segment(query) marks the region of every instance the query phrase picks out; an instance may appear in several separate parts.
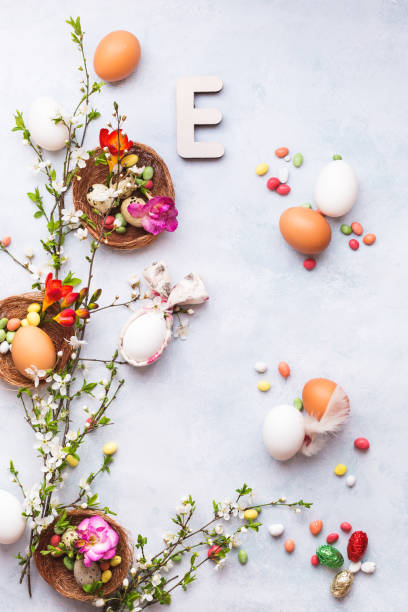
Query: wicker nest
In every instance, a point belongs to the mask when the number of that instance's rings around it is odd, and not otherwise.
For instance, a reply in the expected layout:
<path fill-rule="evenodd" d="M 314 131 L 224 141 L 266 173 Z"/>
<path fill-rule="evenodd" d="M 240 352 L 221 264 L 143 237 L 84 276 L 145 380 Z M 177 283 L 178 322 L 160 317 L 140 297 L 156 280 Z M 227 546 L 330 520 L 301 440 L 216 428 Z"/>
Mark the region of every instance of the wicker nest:
<path fill-rule="evenodd" d="M 54 523 L 44 530 L 41 534 L 34 556 L 35 563 L 42 578 L 58 592 L 65 597 L 85 602 L 94 600 L 97 595 L 85 593 L 82 588 L 75 580 L 73 573 L 66 568 L 62 558 L 56 558 L 49 555 L 42 555 L 40 551 L 45 550 L 53 533 Z M 102 587 L 102 596 L 108 596 L 118 589 L 131 568 L 133 560 L 133 548 L 128 534 L 125 529 L 111 518 L 96 510 L 76 509 L 67 512 L 72 525 L 78 525 L 83 519 L 97 514 L 103 517 L 119 535 L 119 542 L 116 551 L 122 560 L 121 564 L 112 569 L 112 579 Z"/>
<path fill-rule="evenodd" d="M 23 319 L 27 313 L 27 308 L 31 303 L 36 302 L 42 303 L 44 295 L 42 292 L 34 291 L 6 298 L 0 301 L 0 317 L 15 318 Z M 69 340 L 71 336 L 75 333 L 72 327 L 68 328 L 60 326 L 57 322 L 52 321 L 41 324 L 41 329 L 49 335 L 54 345 L 57 352 L 62 350 L 63 353 L 57 364 L 59 369 L 63 369 L 66 365 L 70 357 L 72 351 L 69 345 L 65 340 Z M 24 386 L 29 387 L 33 385 L 32 381 L 21 374 L 15 367 L 10 352 L 0 356 L 0 378 L 13 385 L 20 387 Z M 51 314 L 57 314 L 57 306 L 51 306 L 47 312 Z"/>
<path fill-rule="evenodd" d="M 75 209 L 84 211 L 96 227 L 96 231 L 84 221 L 83 224 L 95 239 L 99 239 L 102 229 L 103 217 L 94 212 L 86 197 L 89 188 L 92 184 L 99 183 L 105 184 L 108 176 L 108 167 L 104 165 L 95 165 L 94 159 L 90 158 L 83 169 L 77 174 L 82 180 L 74 180 L 73 189 L 73 196 Z M 154 183 L 153 196 L 170 196 L 173 200 L 175 196 L 173 183 L 168 169 L 162 158 L 151 148 L 144 144 L 134 143 L 129 153 L 136 153 L 139 158 L 138 165 L 154 167 Z M 114 232 L 101 241 L 102 243 L 119 250 L 133 250 L 145 247 L 155 241 L 158 236 L 150 234 L 142 228 L 127 225 L 126 233 L 122 234 Z M 102 152 L 102 148 L 98 148 L 93 151 L 95 156 Z M 113 209 L 113 213 L 119 209 Z"/>

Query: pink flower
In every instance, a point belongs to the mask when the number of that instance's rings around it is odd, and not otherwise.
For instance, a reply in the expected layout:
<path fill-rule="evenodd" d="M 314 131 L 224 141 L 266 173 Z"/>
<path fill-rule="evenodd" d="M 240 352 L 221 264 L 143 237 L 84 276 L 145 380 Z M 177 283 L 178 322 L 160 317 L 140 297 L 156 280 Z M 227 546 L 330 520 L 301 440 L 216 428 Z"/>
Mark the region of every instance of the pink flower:
<path fill-rule="evenodd" d="M 114 557 L 116 553 L 116 549 L 119 539 L 118 535 L 114 530 L 101 516 L 95 515 L 82 521 L 77 528 L 79 539 L 75 542 L 75 546 L 79 549 L 79 553 L 84 553 L 84 565 L 89 568 L 92 563 L 104 559 L 110 559 Z"/>
<path fill-rule="evenodd" d="M 130 215 L 140 220 L 142 227 L 151 234 L 156 235 L 166 230 L 170 232 L 175 231 L 178 226 L 178 222 L 176 218 L 178 214 L 174 201 L 168 197 L 157 196 L 151 198 L 145 203 L 133 202 L 129 204 L 127 209 Z"/>

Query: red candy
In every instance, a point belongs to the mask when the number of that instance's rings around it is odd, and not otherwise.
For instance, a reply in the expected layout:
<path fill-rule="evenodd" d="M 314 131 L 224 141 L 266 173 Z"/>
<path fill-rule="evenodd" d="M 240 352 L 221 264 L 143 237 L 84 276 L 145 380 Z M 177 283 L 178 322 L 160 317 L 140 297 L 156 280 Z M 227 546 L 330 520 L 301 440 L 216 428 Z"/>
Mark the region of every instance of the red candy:
<path fill-rule="evenodd" d="M 310 271 L 314 269 L 316 265 L 316 260 L 313 258 L 308 258 L 304 260 L 303 265 L 306 270 Z"/>
<path fill-rule="evenodd" d="M 221 552 L 221 548 L 220 547 L 216 545 L 212 545 L 208 550 L 207 554 L 208 558 L 213 559 Z"/>
<path fill-rule="evenodd" d="M 283 158 L 287 156 L 289 152 L 289 149 L 286 147 L 280 147 L 275 150 L 275 155 L 279 158 Z"/>
<path fill-rule="evenodd" d="M 363 228 L 361 224 L 357 222 L 353 222 L 351 225 L 352 230 L 354 234 L 359 235 L 361 235 L 363 232 Z"/>
<path fill-rule="evenodd" d="M 326 542 L 329 544 L 331 544 L 337 541 L 339 537 L 340 536 L 336 533 L 331 533 L 330 535 L 329 533 L 326 539 Z"/>
<path fill-rule="evenodd" d="M 152 180 L 148 180 L 145 185 L 145 188 L 148 189 L 152 189 L 153 187 L 153 182 Z"/>
<path fill-rule="evenodd" d="M 315 555 L 312 555 L 311 559 L 311 563 L 314 567 L 315 566 L 319 565 L 319 560 L 316 554 L 314 554 Z"/>
<path fill-rule="evenodd" d="M 350 239 L 349 244 L 349 245 L 352 250 L 358 250 L 359 246 L 359 242 L 355 239 Z"/>
<path fill-rule="evenodd" d="M 355 438 L 354 444 L 355 448 L 359 449 L 364 451 L 369 449 L 370 445 L 369 441 L 366 438 L 360 437 L 356 439 Z"/>
<path fill-rule="evenodd" d="M 368 538 L 366 533 L 362 531 L 357 531 L 352 533 L 349 540 L 348 544 L 347 549 L 348 558 L 353 562 L 357 562 L 362 559 L 366 551 L 368 543 Z"/>
<path fill-rule="evenodd" d="M 267 187 L 268 189 L 273 191 L 276 190 L 280 183 L 279 179 L 275 177 L 272 177 L 268 179 L 267 183 Z"/>
<path fill-rule="evenodd" d="M 345 532 L 350 532 L 352 528 L 352 526 L 351 524 L 347 522 L 344 522 L 340 524 L 340 528 Z"/>
<path fill-rule="evenodd" d="M 291 190 L 290 186 L 282 183 L 276 188 L 276 192 L 280 195 L 284 196 L 289 194 Z"/>
<path fill-rule="evenodd" d="M 59 535 L 55 534 L 50 539 L 50 544 L 55 547 L 57 547 L 61 540 L 61 538 Z"/>
<path fill-rule="evenodd" d="M 115 219 L 113 216 L 110 215 L 106 217 L 104 224 L 104 228 L 107 229 L 112 229 L 114 225 Z"/>

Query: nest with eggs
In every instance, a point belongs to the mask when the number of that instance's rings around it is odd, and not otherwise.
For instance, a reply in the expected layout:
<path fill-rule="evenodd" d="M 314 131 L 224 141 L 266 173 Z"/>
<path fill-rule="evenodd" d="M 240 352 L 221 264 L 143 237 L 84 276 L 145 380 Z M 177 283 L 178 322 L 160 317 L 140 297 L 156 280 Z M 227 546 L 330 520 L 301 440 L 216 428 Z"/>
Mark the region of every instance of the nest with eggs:
<path fill-rule="evenodd" d="M 124 233 L 119 233 L 115 231 L 104 231 L 104 218 L 106 210 L 96 210 L 89 200 L 89 195 L 93 185 L 101 184 L 106 185 L 109 177 L 109 167 L 105 164 L 95 164 L 96 158 L 104 152 L 101 148 L 96 148 L 84 168 L 79 171 L 73 185 L 74 209 L 83 211 L 91 221 L 92 225 L 83 220 L 82 223 L 93 237 L 98 240 L 101 236 L 101 242 L 115 249 L 122 250 L 132 250 L 145 247 L 155 241 L 158 236 L 148 232 L 142 227 L 138 227 L 128 224 Z M 174 199 L 175 195 L 173 183 L 168 169 L 162 158 L 151 148 L 146 145 L 134 142 L 127 155 L 138 155 L 137 167 L 152 166 L 154 173 L 154 182 L 153 195 L 167 197 Z M 130 184 L 128 191 L 124 190 L 123 197 L 128 197 L 137 193 L 137 186 Z M 121 172 L 120 181 L 125 178 L 126 170 Z M 121 211 L 114 207 L 111 214 Z"/>

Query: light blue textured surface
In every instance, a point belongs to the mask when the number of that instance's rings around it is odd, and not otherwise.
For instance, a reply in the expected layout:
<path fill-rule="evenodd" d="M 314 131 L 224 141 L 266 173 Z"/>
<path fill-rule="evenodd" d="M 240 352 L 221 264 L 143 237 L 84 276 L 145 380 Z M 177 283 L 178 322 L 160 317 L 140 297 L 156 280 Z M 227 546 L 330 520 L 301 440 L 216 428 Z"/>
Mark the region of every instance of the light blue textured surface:
<path fill-rule="evenodd" d="M 228 497 L 245 480 L 257 490 L 259 502 L 282 495 L 314 501 L 313 510 L 297 515 L 278 509 L 263 512 L 264 523 L 283 522 L 297 546 L 292 557 L 263 529 L 259 535 L 245 537 L 249 563 L 242 568 L 235 559 L 218 575 L 208 566 L 187 594 L 179 593 L 172 607 L 179 612 L 202 612 L 211 609 L 245 612 L 361 611 L 400 612 L 407 608 L 406 557 L 401 551 L 406 525 L 406 388 L 406 248 L 407 46 L 408 4 L 400 0 L 294 1 L 129 1 L 18 2 L 2 1 L 1 74 L 1 234 L 12 234 L 15 253 L 38 243 L 40 223 L 33 220 L 26 194 L 39 180 L 29 174 L 30 153 L 10 131 L 15 107 L 27 112 L 32 97 L 49 94 L 69 107 L 76 101 L 77 57 L 63 19 L 80 13 L 86 33 L 89 58 L 100 38 L 112 29 L 129 28 L 142 42 L 142 61 L 134 76 L 122 84 L 106 87 L 97 105 L 107 119 L 114 99 L 128 116 L 128 135 L 155 148 L 167 161 L 175 183 L 181 226 L 175 234 L 163 236 L 149 249 L 124 255 L 101 250 L 94 281 L 105 286 L 105 298 L 128 292 L 127 278 L 158 258 L 167 260 L 175 281 L 194 268 L 204 276 L 212 299 L 191 320 L 191 334 L 186 342 L 173 342 L 159 362 L 143 372 L 125 368 L 126 386 L 113 410 L 114 427 L 91 436 L 72 479 L 76 481 L 99 464 L 99 450 L 107 439 L 116 439 L 121 446 L 111 476 L 97 482 L 101 499 L 117 510 L 120 521 L 134 533 L 148 534 L 154 554 L 180 495 L 189 492 L 199 501 L 198 520 L 207 521 L 212 499 Z M 358 203 L 344 221 L 358 220 L 379 237 L 376 246 L 352 252 L 334 220 L 332 244 L 311 274 L 303 270 L 302 257 L 285 245 L 278 232 L 278 217 L 288 205 L 311 201 L 316 174 L 335 151 L 355 167 L 360 183 Z M 313 459 L 298 458 L 280 465 L 268 456 L 261 441 L 261 425 L 268 408 L 298 396 L 305 381 L 314 376 L 326 376 L 340 382 L 351 398 L 352 418 L 341 434 Z M 216 74 L 225 81 L 222 93 L 197 101 L 224 111 L 221 127 L 201 130 L 201 136 L 225 143 L 226 156 L 215 162 L 185 161 L 177 157 L 175 138 L 175 84 L 178 76 Z M 369 534 L 367 559 L 378 563 L 374 576 L 357 575 L 351 594 L 340 603 L 329 595 L 330 569 L 309 565 L 318 541 L 309 534 L 308 522 L 320 517 L 328 534 L 346 520 Z M 13 392 L 3 386 L 0 393 L 2 427 L 0 487 L 13 491 L 5 469 L 11 456 L 28 486 L 38 477 L 33 440 Z M 1 548 L 0 600 L 2 610 L 68 612 L 86 608 L 58 597 L 34 572 L 32 602 L 18 583 L 18 568 L 13 556 L 24 544 Z M 269 192 L 254 170 L 257 163 L 268 161 L 274 174 L 280 166 L 272 151 L 283 144 L 304 154 L 304 166 L 290 173 L 291 195 L 283 199 Z M 88 356 L 110 355 L 127 314 L 117 309 L 93 321 L 94 338 L 87 347 Z M 27 289 L 27 277 L 2 256 L 2 297 Z M 260 396 L 253 364 L 259 358 L 268 362 L 272 391 Z M 358 479 L 354 490 L 333 475 L 333 466 L 342 461 Z M 73 240 L 68 247 L 76 271 L 84 265 L 85 246 Z M 353 449 L 353 438 L 362 435 L 371 441 L 371 451 L 362 455 Z M 280 359 L 290 362 L 293 375 L 284 382 L 275 371 Z M 95 144 L 102 121 L 89 134 L 88 149 Z M 345 553 L 347 538 L 341 534 L 339 548 Z M 74 423 L 84 422 L 78 409 Z"/>

